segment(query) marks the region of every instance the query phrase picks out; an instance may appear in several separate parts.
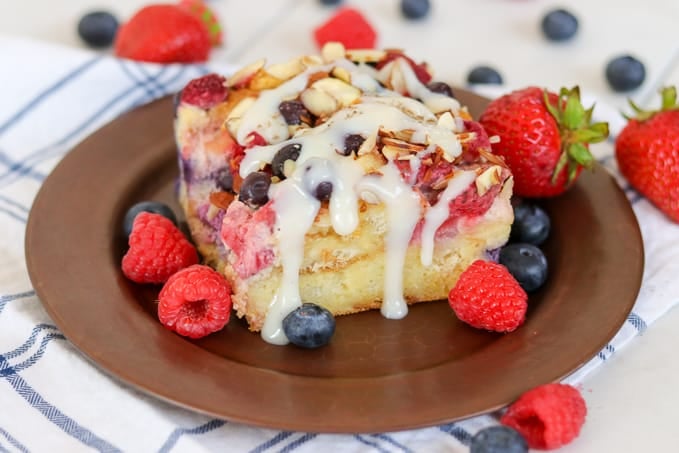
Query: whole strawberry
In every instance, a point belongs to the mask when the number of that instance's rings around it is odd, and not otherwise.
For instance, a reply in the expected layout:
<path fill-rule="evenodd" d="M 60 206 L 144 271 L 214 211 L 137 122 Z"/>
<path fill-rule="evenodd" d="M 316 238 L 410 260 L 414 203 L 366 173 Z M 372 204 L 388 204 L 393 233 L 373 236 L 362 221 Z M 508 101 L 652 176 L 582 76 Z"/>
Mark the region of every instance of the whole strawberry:
<path fill-rule="evenodd" d="M 115 54 L 120 57 L 140 61 L 162 63 L 189 63 L 206 61 L 212 45 L 210 35 L 206 26 L 202 21 L 184 8 L 177 5 L 161 4 L 147 6 L 138 11 L 129 21 L 121 26 L 117 34 L 115 42 Z"/>
<path fill-rule="evenodd" d="M 451 290 L 448 297 L 449 304 L 459 319 L 475 328 L 498 332 L 511 332 L 524 323 L 527 309 L 527 294 L 505 267 L 499 264 L 480 260 L 476 260 L 461 274 L 456 284 Z"/>
<path fill-rule="evenodd" d="M 213 46 L 221 46 L 223 43 L 223 32 L 217 16 L 211 8 L 202 0 L 179 0 L 179 6 L 185 9 L 198 18 L 206 25 L 210 36 L 211 42 Z"/>
<path fill-rule="evenodd" d="M 673 221 L 679 223 L 679 105 L 677 101 L 677 92 L 675 87 L 669 87 L 662 90 L 662 106 L 660 111 L 643 111 L 630 101 L 630 103 L 637 116 L 630 119 L 616 140 L 616 156 L 619 168 L 630 184 L 653 203 Z"/>
<path fill-rule="evenodd" d="M 608 123 L 591 123 L 593 108 L 586 109 L 581 105 L 579 87 L 569 89 L 562 88 L 558 95 L 536 87 L 528 87 L 505 95 L 492 101 L 481 116 L 480 121 L 489 136 L 499 136 L 500 142 L 493 145 L 493 152 L 504 158 L 514 177 L 514 194 L 525 197 L 549 197 L 559 195 L 569 188 L 584 168 L 591 168 L 594 160 L 587 145 L 605 140 L 608 135 Z"/>

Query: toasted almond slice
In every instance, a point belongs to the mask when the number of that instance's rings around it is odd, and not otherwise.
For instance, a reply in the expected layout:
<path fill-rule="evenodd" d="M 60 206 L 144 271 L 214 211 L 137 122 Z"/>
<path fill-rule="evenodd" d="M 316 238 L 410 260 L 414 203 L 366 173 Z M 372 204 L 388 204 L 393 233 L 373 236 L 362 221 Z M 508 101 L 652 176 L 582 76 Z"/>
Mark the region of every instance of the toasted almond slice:
<path fill-rule="evenodd" d="M 318 89 L 326 92 L 338 101 L 341 106 L 347 106 L 358 100 L 362 92 L 355 87 L 335 78 L 327 77 L 316 81 L 310 86 L 313 88 Z"/>
<path fill-rule="evenodd" d="M 248 65 L 242 68 L 232 75 L 231 77 L 227 79 L 226 85 L 229 87 L 233 87 L 246 84 L 251 80 L 254 75 L 264 67 L 266 63 L 266 59 L 260 59 L 255 62 Z"/>
<path fill-rule="evenodd" d="M 477 137 L 477 133 L 475 132 L 463 132 L 456 135 L 457 138 L 460 143 L 464 143 L 472 141 L 476 139 Z"/>
<path fill-rule="evenodd" d="M 336 78 L 350 84 L 351 82 L 351 75 L 349 71 L 344 68 L 337 66 L 339 67 L 335 67 L 331 72 L 331 75 Z"/>
<path fill-rule="evenodd" d="M 307 82 L 307 86 L 310 86 L 316 82 L 316 81 L 324 79 L 329 77 L 329 72 L 325 71 L 320 71 L 312 73 L 308 76 Z"/>
<path fill-rule="evenodd" d="M 290 79 L 304 71 L 306 67 L 302 62 L 302 58 L 296 58 L 284 63 L 274 64 L 266 68 L 266 72 L 277 78 L 282 80 L 286 80 Z"/>
<path fill-rule="evenodd" d="M 349 60 L 359 63 L 376 63 L 384 59 L 387 54 L 384 50 L 369 49 L 346 49 L 346 55 Z"/>
<path fill-rule="evenodd" d="M 338 110 L 339 106 L 338 101 L 326 91 L 313 87 L 309 87 L 302 92 L 300 96 L 300 100 L 311 113 L 317 116 L 328 116 Z"/>
<path fill-rule="evenodd" d="M 482 158 L 483 158 L 487 161 L 500 166 L 507 169 L 507 165 L 501 157 L 494 154 L 493 153 L 482 148 L 478 148 L 478 151 Z"/>
<path fill-rule="evenodd" d="M 416 153 L 426 149 L 428 145 L 417 144 L 411 143 L 400 139 L 388 137 L 381 137 L 380 141 L 386 146 L 397 148 L 409 153 Z"/>
<path fill-rule="evenodd" d="M 388 145 L 384 145 L 381 150 L 382 154 L 389 160 L 399 160 L 403 157 L 412 154 L 407 150 L 396 146 Z"/>
<path fill-rule="evenodd" d="M 439 116 L 438 120 L 437 125 L 451 130 L 457 130 L 457 124 L 455 119 L 449 111 L 446 112 Z"/>
<path fill-rule="evenodd" d="M 227 116 L 224 125 L 234 138 L 237 136 L 237 132 L 240 125 L 241 120 L 246 111 L 253 105 L 257 98 L 254 97 L 249 96 L 242 99 L 230 112 Z"/>
<path fill-rule="evenodd" d="M 259 70 L 253 77 L 248 84 L 248 88 L 258 91 L 275 88 L 281 84 L 283 80 L 273 76 L 265 70 Z"/>
<path fill-rule="evenodd" d="M 501 182 L 501 167 L 497 165 L 493 165 L 485 170 L 483 173 L 476 178 L 475 182 L 478 194 L 482 197 L 492 186 Z"/>
<path fill-rule="evenodd" d="M 323 47 L 321 51 L 321 57 L 323 58 L 324 62 L 328 63 L 345 57 L 345 48 L 343 44 L 339 42 L 327 42 Z"/>
<path fill-rule="evenodd" d="M 307 68 L 315 66 L 323 65 L 323 61 L 321 57 L 317 55 L 309 55 L 301 57 L 300 62 Z"/>
<path fill-rule="evenodd" d="M 379 155 L 379 153 L 372 153 L 376 146 L 377 136 L 371 133 L 362 143 L 357 151 L 357 156 L 362 156 L 366 154 L 374 154 Z"/>
<path fill-rule="evenodd" d="M 367 153 L 359 156 L 355 161 L 364 169 L 364 173 L 368 174 L 376 171 L 385 165 L 387 162 L 386 158 L 380 153 Z"/>
<path fill-rule="evenodd" d="M 403 95 L 408 91 L 405 77 L 399 65 L 393 63 L 387 82 L 387 86 L 392 90 Z"/>

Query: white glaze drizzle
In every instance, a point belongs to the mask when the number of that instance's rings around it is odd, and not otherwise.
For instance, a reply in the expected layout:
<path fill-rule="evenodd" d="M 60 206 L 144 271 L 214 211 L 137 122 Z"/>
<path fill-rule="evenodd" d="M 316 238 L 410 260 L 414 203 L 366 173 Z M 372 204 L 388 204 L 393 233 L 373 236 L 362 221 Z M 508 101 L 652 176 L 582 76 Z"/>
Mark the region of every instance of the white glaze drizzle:
<path fill-rule="evenodd" d="M 385 262 L 384 291 L 381 312 L 387 318 L 400 319 L 409 311 L 403 295 L 403 267 L 410 240 L 421 215 L 421 198 L 411 189 L 423 157 L 439 148 L 453 159 L 461 153 L 461 146 L 455 134 L 461 127 L 460 121 L 454 129 L 440 125 L 435 114 L 448 109 L 455 114 L 460 105 L 457 101 L 444 95 L 432 92 L 418 80 L 409 64 L 403 59 L 395 59 L 379 71 L 364 64 L 356 65 L 346 59 L 337 59 L 330 64 L 311 67 L 272 90 L 264 90 L 243 117 L 237 132 L 237 141 L 244 145 L 250 132 L 258 132 L 271 145 L 251 147 L 240 164 L 240 175 L 244 177 L 270 163 L 278 150 L 288 143 L 298 143 L 302 147 L 293 174 L 283 181 L 271 185 L 269 196 L 276 214 L 275 233 L 277 237 L 282 270 L 282 281 L 269 307 L 261 334 L 263 339 L 274 344 L 284 344 L 288 342 L 282 328 L 282 319 L 302 304 L 299 292 L 299 273 L 304 259 L 304 237 L 318 214 L 320 203 L 312 194 L 319 182 L 330 182 L 333 188 L 329 203 L 330 218 L 334 231 L 341 235 L 351 234 L 358 226 L 358 197 L 382 201 L 386 207 Z M 352 84 L 363 92 L 359 102 L 339 110 L 320 126 L 301 130 L 299 135 L 289 138 L 288 126 L 277 108 L 282 101 L 296 97 L 306 86 L 311 73 L 331 70 L 335 65 L 350 72 Z M 347 135 L 358 134 L 374 142 L 380 129 L 390 131 L 411 130 L 413 143 L 430 144 L 427 148 L 411 158 L 410 164 L 412 173 L 408 183 L 404 182 L 398 169 L 391 161 L 380 169 L 381 174 L 365 175 L 362 167 L 353 157 L 340 155 Z M 421 259 L 430 263 L 435 232 L 447 216 L 448 202 L 467 187 L 474 177 L 473 172 L 462 172 L 441 195 L 439 203 L 428 211 L 424 222 Z M 400 80 L 409 94 L 422 102 L 382 88 L 377 80 L 386 81 L 395 67 L 400 71 Z"/>
<path fill-rule="evenodd" d="M 261 333 L 262 338 L 269 343 L 280 345 L 288 344 L 288 340 L 282 328 L 282 321 L 288 314 L 301 305 L 301 300 L 299 292 L 299 270 L 303 261 L 304 249 L 304 239 L 307 230 L 311 227 L 320 207 L 320 202 L 303 190 L 298 177 L 294 177 L 271 186 L 271 195 L 275 202 L 274 206 L 277 214 L 275 227 L 278 241 L 282 271 L 281 283 L 269 307 Z M 286 215 L 277 215 L 283 211 Z"/>
<path fill-rule="evenodd" d="M 446 188 L 440 195 L 437 203 L 429 208 L 425 214 L 423 226 L 421 233 L 421 252 L 420 257 L 421 263 L 425 266 L 431 265 L 433 257 L 434 241 L 436 232 L 441 225 L 449 216 L 449 203 L 459 195 L 466 190 L 469 185 L 474 182 L 477 174 L 473 171 L 464 171 L 455 174 L 453 178 L 449 180 Z"/>
<path fill-rule="evenodd" d="M 388 228 L 385 240 L 384 289 L 381 311 L 382 315 L 390 319 L 400 319 L 407 315 L 408 307 L 403 295 L 403 278 L 404 266 L 407 249 L 415 227 L 420 219 L 420 198 L 408 185 L 403 182 L 399 171 L 392 161 L 382 168 L 382 175 L 366 175 L 357 186 L 360 191 L 367 191 L 376 195 L 386 205 Z"/>

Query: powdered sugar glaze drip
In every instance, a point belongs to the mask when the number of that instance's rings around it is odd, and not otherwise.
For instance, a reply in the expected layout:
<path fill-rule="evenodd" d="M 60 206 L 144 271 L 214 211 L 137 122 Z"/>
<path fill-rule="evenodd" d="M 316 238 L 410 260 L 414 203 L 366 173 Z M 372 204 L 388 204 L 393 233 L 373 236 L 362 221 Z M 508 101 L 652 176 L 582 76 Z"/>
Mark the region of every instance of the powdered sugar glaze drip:
<path fill-rule="evenodd" d="M 357 134 L 364 138 L 363 146 L 373 146 L 380 131 L 410 131 L 412 141 L 429 144 L 429 149 L 439 148 L 451 161 L 462 152 L 456 133 L 462 132 L 462 121 L 456 114 L 460 106 L 455 99 L 431 91 L 418 80 L 409 64 L 404 59 L 395 59 L 378 71 L 367 65 L 355 64 L 341 55 L 317 66 L 313 66 L 275 88 L 263 91 L 243 117 L 237 132 L 237 140 L 243 145 L 251 133 L 255 132 L 267 140 L 268 145 L 250 147 L 240 165 L 240 176 L 245 177 L 271 163 L 278 150 L 285 145 L 294 144 L 300 147 L 300 153 L 291 172 L 282 181 L 272 184 L 269 191 L 276 217 L 275 229 L 282 268 L 282 282 L 269 306 L 261 334 L 263 339 L 274 344 L 288 343 L 282 327 L 282 319 L 302 303 L 299 291 L 299 274 L 304 252 L 304 238 L 319 212 L 321 204 L 317 193 L 320 183 L 331 188 L 328 201 L 330 218 L 334 231 L 340 235 L 349 235 L 359 226 L 358 202 L 384 203 L 387 226 L 385 241 L 385 274 L 381 312 L 386 318 L 397 319 L 407 316 L 408 308 L 403 296 L 403 269 L 407 248 L 418 222 L 423 218 L 422 263 L 430 265 L 435 231 L 446 217 L 448 201 L 466 189 L 475 180 L 473 172 L 459 172 L 448 182 L 451 187 L 441 199 L 442 206 L 429 208 L 433 214 L 422 216 L 421 198 L 404 179 L 391 158 L 377 173 L 368 174 L 358 161 L 342 152 L 346 137 Z M 291 136 L 278 109 L 280 103 L 297 95 L 307 87 L 310 75 L 319 71 L 329 72 L 338 67 L 350 75 L 353 87 L 360 90 L 360 94 L 329 116 L 324 123 Z M 382 82 L 397 76 L 404 90 L 423 102 L 384 88 Z M 424 152 L 411 157 L 410 167 L 419 168 L 419 159 L 428 154 Z M 449 111 L 437 118 L 436 114 Z"/>

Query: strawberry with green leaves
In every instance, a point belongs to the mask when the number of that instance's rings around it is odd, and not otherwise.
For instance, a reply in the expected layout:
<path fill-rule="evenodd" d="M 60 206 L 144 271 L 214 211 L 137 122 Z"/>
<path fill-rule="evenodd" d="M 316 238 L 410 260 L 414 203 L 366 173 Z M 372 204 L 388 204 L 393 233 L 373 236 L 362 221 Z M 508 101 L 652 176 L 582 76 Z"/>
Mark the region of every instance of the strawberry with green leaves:
<path fill-rule="evenodd" d="M 492 101 L 481 116 L 480 121 L 489 136 L 499 136 L 500 142 L 493 145 L 493 152 L 503 157 L 514 175 L 514 193 L 519 196 L 535 198 L 556 196 L 568 189 L 578 177 L 583 168 L 591 168 L 595 161 L 589 150 L 589 144 L 605 140 L 608 135 L 608 123 L 592 123 L 593 107 L 586 109 L 582 105 L 578 86 L 571 89 L 562 88 L 558 94 L 535 87 L 528 87 L 505 95 Z"/>
<path fill-rule="evenodd" d="M 615 152 L 620 172 L 626 177 L 630 184 L 654 204 L 672 220 L 679 223 L 679 104 L 677 100 L 677 92 L 675 87 L 668 87 L 661 90 L 662 105 L 659 111 L 644 111 L 630 101 L 630 105 L 637 116 L 628 118 L 628 122 L 617 138 Z"/>
<path fill-rule="evenodd" d="M 209 32 L 204 22 L 179 5 L 163 4 L 156 4 L 146 6 L 133 15 L 128 22 L 122 25 L 117 32 L 115 43 L 115 54 L 119 57 L 140 61 L 160 63 L 183 63 L 202 62 L 207 60 L 212 46 Z"/>
<path fill-rule="evenodd" d="M 223 34 L 221 25 L 217 16 L 211 8 L 202 0 L 179 0 L 179 6 L 201 20 L 206 26 L 213 46 L 221 46 L 223 43 Z"/>

